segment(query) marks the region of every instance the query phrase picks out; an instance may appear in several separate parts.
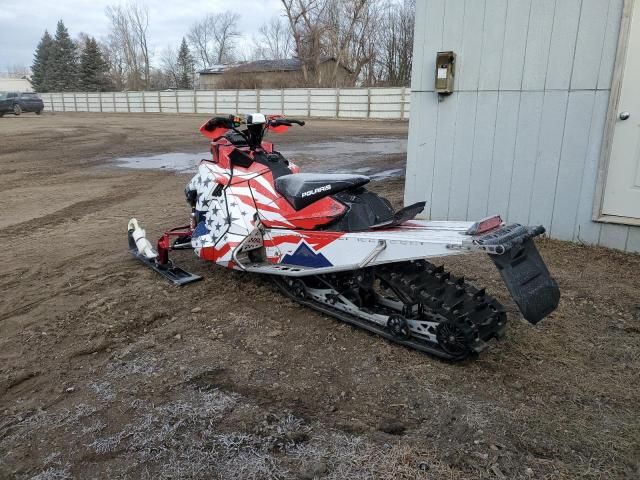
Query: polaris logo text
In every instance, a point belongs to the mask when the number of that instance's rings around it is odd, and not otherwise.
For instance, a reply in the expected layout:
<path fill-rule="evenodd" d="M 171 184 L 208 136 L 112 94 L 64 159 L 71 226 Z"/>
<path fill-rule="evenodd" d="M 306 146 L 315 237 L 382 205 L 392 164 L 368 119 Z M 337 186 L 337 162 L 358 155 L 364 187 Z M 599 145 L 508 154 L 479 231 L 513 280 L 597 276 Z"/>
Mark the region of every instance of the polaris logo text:
<path fill-rule="evenodd" d="M 301 196 L 302 198 L 306 197 L 322 192 L 327 191 L 331 189 L 331 185 L 324 185 L 326 186 L 319 187 L 302 193 Z"/>

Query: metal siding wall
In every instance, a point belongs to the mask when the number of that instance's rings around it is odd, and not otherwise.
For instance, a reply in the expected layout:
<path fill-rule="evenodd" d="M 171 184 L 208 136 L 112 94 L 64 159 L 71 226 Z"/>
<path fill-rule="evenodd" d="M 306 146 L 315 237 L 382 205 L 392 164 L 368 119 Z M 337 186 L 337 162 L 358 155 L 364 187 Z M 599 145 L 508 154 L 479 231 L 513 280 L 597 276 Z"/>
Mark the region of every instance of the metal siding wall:
<path fill-rule="evenodd" d="M 640 228 L 598 223 L 591 220 L 598 164 L 604 132 L 609 93 L 624 0 L 425 0 L 417 2 L 412 89 L 412 119 L 409 136 L 405 203 L 427 200 L 426 216 L 436 219 L 476 219 L 487 214 L 500 213 L 510 222 L 545 224 L 552 237 L 640 252 Z M 458 58 L 456 92 L 440 101 L 433 90 L 436 51 L 455 50 Z"/>

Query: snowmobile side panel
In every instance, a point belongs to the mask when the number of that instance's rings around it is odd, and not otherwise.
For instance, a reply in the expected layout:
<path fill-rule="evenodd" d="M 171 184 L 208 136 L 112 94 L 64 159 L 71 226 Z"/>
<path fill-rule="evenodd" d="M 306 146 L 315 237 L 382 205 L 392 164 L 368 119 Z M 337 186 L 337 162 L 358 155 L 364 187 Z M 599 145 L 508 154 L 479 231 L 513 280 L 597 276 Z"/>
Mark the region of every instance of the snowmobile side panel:
<path fill-rule="evenodd" d="M 413 221 L 394 228 L 357 232 L 345 232 L 269 229 L 264 230 L 264 242 L 267 257 L 271 263 L 281 264 L 290 267 L 311 267 L 311 269 L 290 269 L 290 275 L 300 276 L 313 274 L 313 268 L 322 268 L 324 273 L 331 271 L 344 271 L 356 268 L 362 268 L 363 263 L 370 266 L 402 261 L 454 255 L 466 253 L 462 250 L 452 249 L 451 245 L 461 245 L 464 240 L 470 238 L 463 234 L 473 223 L 469 222 Z M 384 249 L 379 248 L 382 241 Z"/>

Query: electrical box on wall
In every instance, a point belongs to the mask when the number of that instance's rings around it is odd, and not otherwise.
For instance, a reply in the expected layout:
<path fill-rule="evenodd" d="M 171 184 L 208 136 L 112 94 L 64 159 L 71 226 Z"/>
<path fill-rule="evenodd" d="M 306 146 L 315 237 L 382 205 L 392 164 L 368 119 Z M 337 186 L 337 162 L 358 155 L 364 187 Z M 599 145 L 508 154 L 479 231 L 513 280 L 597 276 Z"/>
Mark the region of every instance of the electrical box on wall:
<path fill-rule="evenodd" d="M 454 89 L 455 68 L 456 58 L 456 53 L 452 51 L 446 51 L 444 52 L 438 52 L 436 59 L 435 86 L 435 90 L 438 94 L 447 95 L 453 93 Z"/>

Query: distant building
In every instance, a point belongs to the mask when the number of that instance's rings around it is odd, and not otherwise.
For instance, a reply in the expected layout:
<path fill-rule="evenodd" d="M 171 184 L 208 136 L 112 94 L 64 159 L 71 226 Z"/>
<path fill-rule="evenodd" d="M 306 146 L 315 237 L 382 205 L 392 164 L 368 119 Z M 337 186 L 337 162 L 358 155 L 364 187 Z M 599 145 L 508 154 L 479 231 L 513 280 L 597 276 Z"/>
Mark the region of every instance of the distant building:
<path fill-rule="evenodd" d="M 199 71 L 199 77 L 198 88 L 202 90 L 213 90 L 217 88 L 221 78 L 222 74 L 229 69 L 234 67 L 239 64 L 218 64 L 214 65 L 210 68 Z"/>
<path fill-rule="evenodd" d="M 305 86 L 302 62 L 298 59 L 281 59 L 279 60 L 261 60 L 229 65 L 217 65 L 209 69 L 200 72 L 199 89 L 230 88 L 281 88 Z M 308 72 L 309 84 L 313 86 L 328 87 L 345 86 L 350 83 L 351 70 L 342 65 L 337 65 L 336 58 L 329 57 L 321 59 L 318 70 Z"/>
<path fill-rule="evenodd" d="M 0 77 L 0 91 L 9 92 L 32 92 L 33 88 L 30 82 L 27 77 L 18 78 Z"/>

